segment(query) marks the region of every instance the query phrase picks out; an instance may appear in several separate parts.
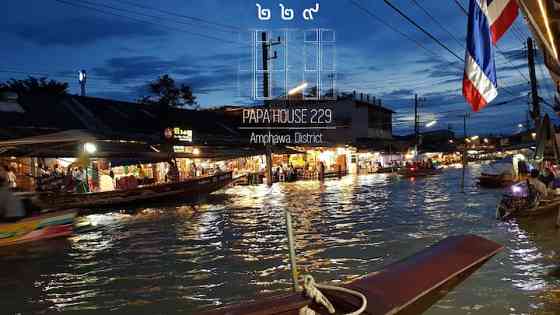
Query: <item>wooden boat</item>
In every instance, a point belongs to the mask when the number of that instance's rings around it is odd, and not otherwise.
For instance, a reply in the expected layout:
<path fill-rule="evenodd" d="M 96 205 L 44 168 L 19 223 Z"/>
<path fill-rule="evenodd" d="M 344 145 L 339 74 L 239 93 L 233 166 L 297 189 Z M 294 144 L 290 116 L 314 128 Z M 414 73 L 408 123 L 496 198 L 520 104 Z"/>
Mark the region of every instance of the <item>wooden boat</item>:
<path fill-rule="evenodd" d="M 389 173 L 398 172 L 400 168 L 395 166 L 391 167 L 387 167 L 379 168 L 373 173 Z"/>
<path fill-rule="evenodd" d="M 324 178 L 339 178 L 347 175 L 347 172 L 345 171 L 326 171 L 324 174 Z"/>
<path fill-rule="evenodd" d="M 399 170 L 398 174 L 403 177 L 408 178 L 423 177 L 439 174 L 443 171 L 440 169 L 431 169 L 412 167 L 406 167 Z"/>
<path fill-rule="evenodd" d="M 519 207 L 510 208 L 505 206 L 502 201 L 497 207 L 497 218 L 505 221 L 510 219 L 517 218 L 522 218 L 544 216 L 557 213 L 560 209 L 560 197 L 556 197 L 551 199 L 546 199 L 540 200 L 535 204 L 524 207 L 523 206 Z"/>
<path fill-rule="evenodd" d="M 510 186 L 514 183 L 513 179 L 501 175 L 487 174 L 483 173 L 479 176 L 479 180 L 478 182 L 479 186 L 489 188 L 502 188 Z"/>
<path fill-rule="evenodd" d="M 379 271 L 369 274 L 342 287 L 354 290 L 363 294 L 367 299 L 367 308 L 363 314 L 377 315 L 386 314 L 419 314 L 423 312 L 440 299 L 455 286 L 463 281 L 504 247 L 499 244 L 474 235 L 463 235 L 450 237 L 404 260 L 394 263 Z M 319 314 L 329 314 L 325 309 L 316 305 L 301 293 L 293 293 L 264 298 L 256 302 L 239 304 L 205 312 L 204 315 L 248 315 L 299 314 L 299 310 L 306 306 L 310 307 Z M 344 293 L 337 293 L 324 290 L 323 292 L 332 303 L 338 312 L 353 312 L 361 306 L 361 299 Z"/>
<path fill-rule="evenodd" d="M 177 201 L 194 200 L 211 193 L 224 187 L 232 181 L 232 172 L 226 172 L 210 176 L 199 177 L 179 182 L 139 186 L 131 189 L 100 192 L 80 193 L 43 192 L 31 193 L 23 193 L 19 194 L 19 198 L 24 198 L 33 199 L 40 207 L 49 211 L 77 208 L 86 209 L 121 206 L 132 206 L 151 202 L 170 201 Z"/>
<path fill-rule="evenodd" d="M 44 214 L 23 219 L 13 223 L 6 223 L 0 224 L 0 247 L 25 243 L 34 241 L 66 236 L 73 234 L 73 224 L 78 211 L 72 210 L 68 210 Z"/>

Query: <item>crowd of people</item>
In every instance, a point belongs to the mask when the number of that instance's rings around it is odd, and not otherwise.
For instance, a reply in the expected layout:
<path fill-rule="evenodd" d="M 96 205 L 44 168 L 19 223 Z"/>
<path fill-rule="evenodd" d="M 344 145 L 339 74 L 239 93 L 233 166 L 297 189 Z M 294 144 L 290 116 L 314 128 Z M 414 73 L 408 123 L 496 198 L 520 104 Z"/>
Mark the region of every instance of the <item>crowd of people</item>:
<path fill-rule="evenodd" d="M 278 166 L 274 168 L 272 174 L 273 182 L 293 181 L 297 179 L 297 173 L 292 164 L 288 164 L 287 168 L 283 165 Z"/>
<path fill-rule="evenodd" d="M 37 191 L 56 191 L 79 192 L 86 192 L 90 190 L 87 182 L 87 177 L 85 169 L 81 166 L 69 166 L 66 170 L 57 164 L 55 164 L 52 168 L 42 165 L 39 169 L 39 175 L 36 179 L 37 185 Z"/>

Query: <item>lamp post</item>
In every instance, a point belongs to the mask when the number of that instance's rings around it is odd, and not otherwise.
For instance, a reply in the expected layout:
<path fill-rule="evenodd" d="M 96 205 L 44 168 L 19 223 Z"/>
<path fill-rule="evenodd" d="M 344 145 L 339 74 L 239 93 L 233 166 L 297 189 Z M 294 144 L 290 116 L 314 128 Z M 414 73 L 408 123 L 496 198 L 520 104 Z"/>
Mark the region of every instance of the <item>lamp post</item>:
<path fill-rule="evenodd" d="M 82 69 L 82 70 L 79 71 L 78 76 L 81 92 L 80 96 L 86 96 L 86 86 L 87 76 L 86 71 Z"/>

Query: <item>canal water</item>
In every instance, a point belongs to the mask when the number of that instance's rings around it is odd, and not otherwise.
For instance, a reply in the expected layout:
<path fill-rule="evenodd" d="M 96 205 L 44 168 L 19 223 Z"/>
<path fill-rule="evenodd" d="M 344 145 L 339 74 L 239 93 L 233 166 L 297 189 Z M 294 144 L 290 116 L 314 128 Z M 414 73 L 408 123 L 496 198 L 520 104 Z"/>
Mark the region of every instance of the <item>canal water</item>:
<path fill-rule="evenodd" d="M 495 221 L 495 206 L 501 191 L 477 188 L 473 180 L 480 172 L 480 166 L 473 165 L 467 174 L 466 193 L 459 192 L 460 169 L 446 169 L 443 174 L 423 179 L 409 180 L 382 174 L 345 177 L 341 179 L 276 184 L 271 188 L 260 186 L 235 187 L 210 195 L 206 202 L 197 206 L 149 208 L 135 213 L 118 212 L 87 216 L 96 227 L 68 239 L 35 243 L 27 246 L 0 249 L 0 314 L 45 314 L 56 312 L 91 314 L 114 312 L 120 314 L 195 314 L 201 310 L 254 298 L 259 295 L 291 290 L 283 211 L 286 207 L 293 212 L 297 242 L 297 260 L 299 267 L 319 280 L 334 283 L 351 280 L 416 252 L 448 236 L 469 233 L 481 235 L 505 245 L 506 249 L 429 310 L 426 314 L 560 314 L 559 232 L 550 220 L 504 223 Z"/>

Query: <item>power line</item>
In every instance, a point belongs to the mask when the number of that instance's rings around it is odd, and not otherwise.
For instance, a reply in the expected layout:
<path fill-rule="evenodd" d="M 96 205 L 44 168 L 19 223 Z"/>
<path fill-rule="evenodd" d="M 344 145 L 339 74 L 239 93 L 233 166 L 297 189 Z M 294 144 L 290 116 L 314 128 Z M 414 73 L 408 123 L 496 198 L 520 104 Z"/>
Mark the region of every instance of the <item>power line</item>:
<path fill-rule="evenodd" d="M 457 5 L 464 13 L 464 14 L 468 16 L 468 12 L 464 6 L 457 0 L 454 0 L 454 1 Z"/>
<path fill-rule="evenodd" d="M 428 17 L 444 31 L 452 38 L 453 38 L 458 45 L 462 48 L 466 47 L 463 42 L 456 38 L 456 36 L 452 33 L 437 20 L 434 16 L 417 1 L 415 0 L 411 0 L 414 4 L 420 8 Z"/>
<path fill-rule="evenodd" d="M 377 21 L 382 24 L 404 37 L 418 46 L 431 55 L 437 58 L 441 58 L 441 56 L 427 48 L 420 42 L 411 37 L 405 33 L 396 28 L 384 20 L 356 1 L 354 0 L 349 0 L 351 4 L 360 9 L 368 15 Z"/>
<path fill-rule="evenodd" d="M 460 57 L 438 39 L 408 16 L 405 13 L 395 6 L 388 0 L 384 0 L 384 2 L 388 5 L 408 21 L 425 34 L 446 50 L 456 58 L 464 63 L 464 59 Z"/>
<path fill-rule="evenodd" d="M 241 28 L 233 25 L 224 24 L 207 20 L 197 17 L 189 16 L 187 15 L 165 10 L 158 8 L 139 4 L 131 1 L 124 0 L 120 0 L 117 2 L 122 3 L 129 4 L 129 5 L 149 10 L 153 10 L 164 14 L 190 20 L 206 23 L 206 24 L 218 26 L 229 30 L 233 29 L 242 30 Z"/>
<path fill-rule="evenodd" d="M 220 38 L 205 34 L 170 26 L 141 19 L 127 15 L 119 14 L 114 12 L 101 9 L 95 5 L 90 3 L 89 5 L 67 1 L 68 0 L 52 0 L 64 4 L 77 7 L 85 8 L 105 14 L 107 14 L 136 21 L 138 23 L 145 23 L 153 25 L 160 28 L 165 28 L 174 30 L 189 34 L 203 38 L 207 39 L 216 40 L 222 42 L 232 43 L 237 44 L 237 42 L 225 39 Z M 126 10 L 118 8 L 114 10 L 121 11 L 126 11 Z M 81 2 L 87 2 L 86 0 L 82 0 Z M 106 7 L 110 7 L 111 6 L 103 5 Z M 160 18 L 159 16 L 155 18 Z"/>

